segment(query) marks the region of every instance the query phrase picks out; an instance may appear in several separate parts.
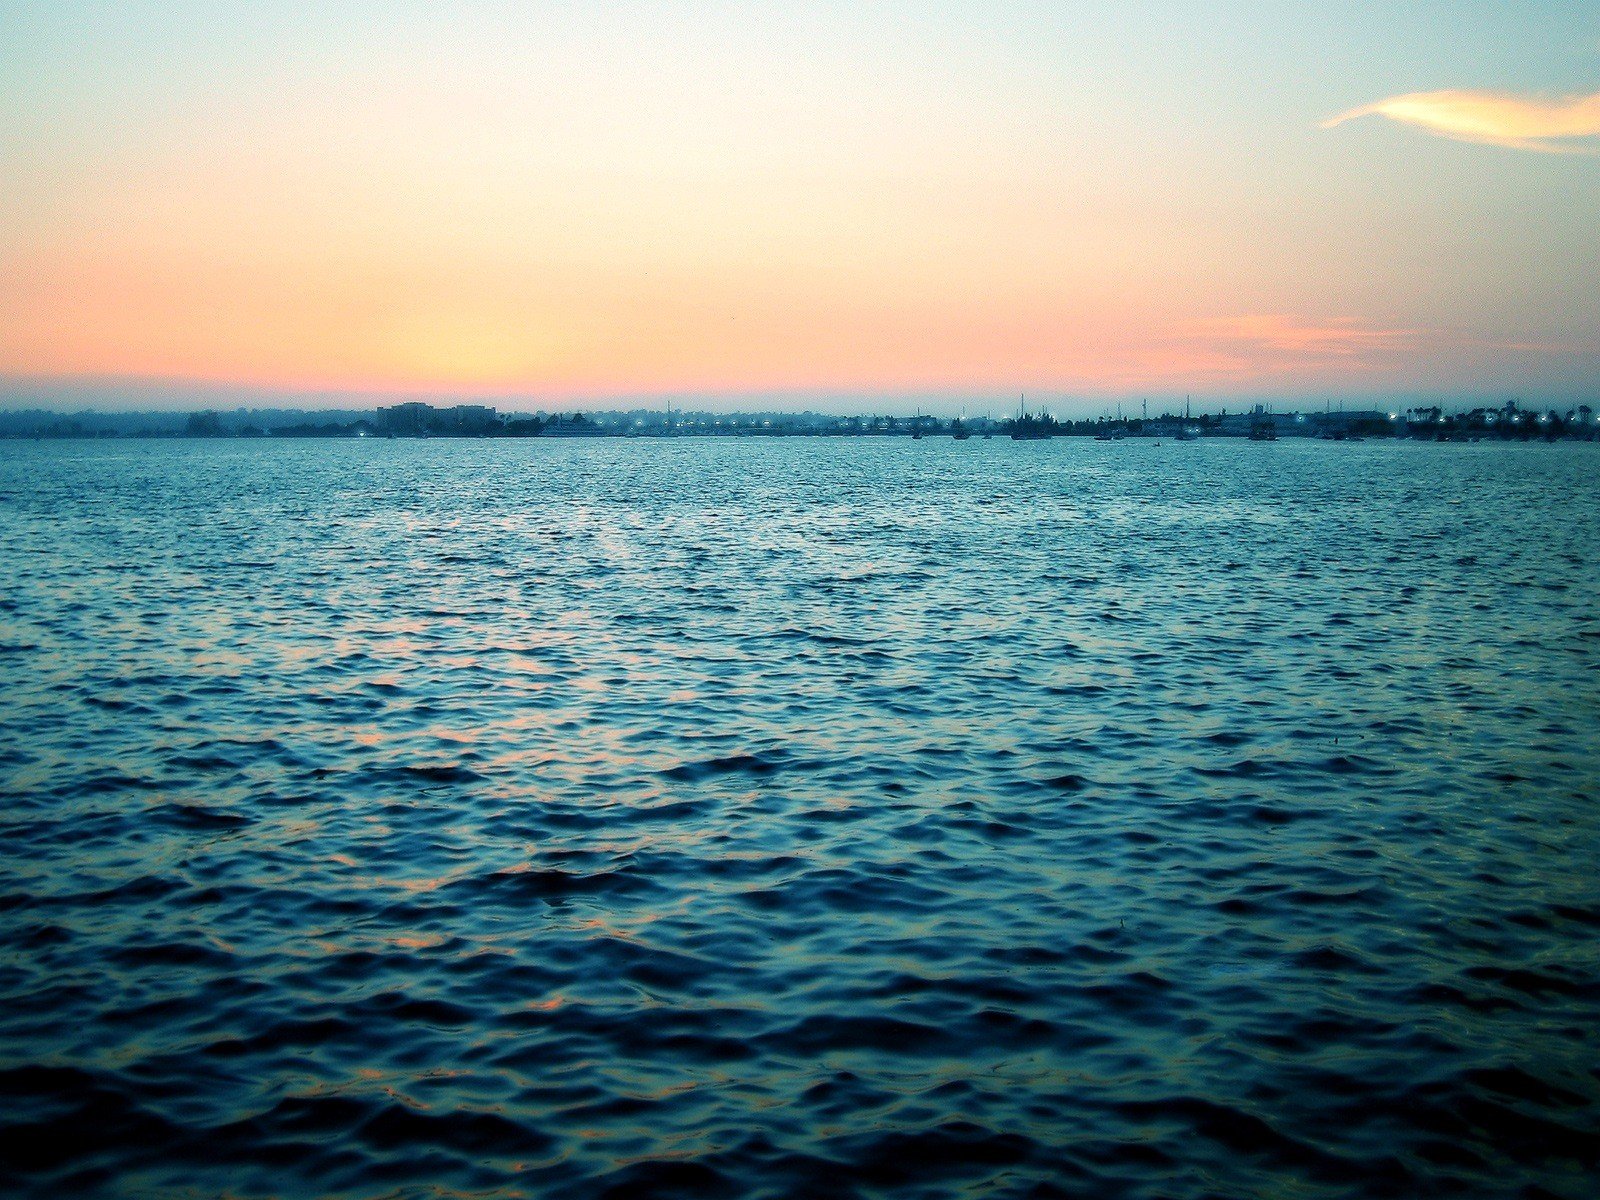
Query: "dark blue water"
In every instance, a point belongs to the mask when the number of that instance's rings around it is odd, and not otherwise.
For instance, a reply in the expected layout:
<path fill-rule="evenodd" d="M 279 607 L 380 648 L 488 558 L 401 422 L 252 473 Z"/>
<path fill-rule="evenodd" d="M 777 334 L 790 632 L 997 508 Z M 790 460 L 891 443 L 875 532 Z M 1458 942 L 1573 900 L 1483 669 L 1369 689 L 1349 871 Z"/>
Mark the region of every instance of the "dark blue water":
<path fill-rule="evenodd" d="M 1592 446 L 726 441 L 0 444 L 0 1191 L 17 1196 L 1056 1196 L 1141 1197 L 1592 1196 L 1600 1155 L 1600 459 Z"/>

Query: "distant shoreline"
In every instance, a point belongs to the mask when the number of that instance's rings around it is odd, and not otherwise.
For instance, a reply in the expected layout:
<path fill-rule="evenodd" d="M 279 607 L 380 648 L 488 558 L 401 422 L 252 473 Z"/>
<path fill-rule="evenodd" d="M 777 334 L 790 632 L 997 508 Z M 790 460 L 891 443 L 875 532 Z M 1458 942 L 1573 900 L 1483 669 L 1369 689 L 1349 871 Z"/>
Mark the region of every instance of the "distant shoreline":
<path fill-rule="evenodd" d="M 1373 438 L 1442 441 L 1591 441 L 1600 439 L 1600 421 L 1590 405 L 1536 411 L 1514 404 L 1447 414 L 1439 408 L 1274 413 L 1259 405 L 1250 412 L 1063 420 L 1044 413 L 1019 413 L 1016 417 L 943 418 L 925 415 L 837 417 L 813 413 L 677 413 L 659 410 L 603 413 L 503 414 L 485 405 L 439 407 L 415 402 L 364 412 L 313 413 L 302 410 L 203 410 L 191 412 L 61 413 L 42 410 L 0 411 L 0 440 L 153 438 L 162 439 L 407 439 L 770 437 L 925 438 L 1046 440 L 1057 437 L 1189 441 L 1204 438 L 1358 440 Z"/>

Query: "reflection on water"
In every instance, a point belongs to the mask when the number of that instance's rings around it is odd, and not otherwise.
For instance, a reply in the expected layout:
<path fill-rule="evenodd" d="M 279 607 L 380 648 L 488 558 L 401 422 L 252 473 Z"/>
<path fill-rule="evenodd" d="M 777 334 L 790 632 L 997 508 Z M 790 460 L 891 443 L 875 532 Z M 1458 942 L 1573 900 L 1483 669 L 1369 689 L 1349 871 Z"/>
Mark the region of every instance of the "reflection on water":
<path fill-rule="evenodd" d="M 1600 1134 L 1600 786 L 1600 476 L 1591 446 L 676 441 L 661 443 L 0 444 L 0 1189 L 20 1195 L 599 1195 L 1588 1196 Z"/>

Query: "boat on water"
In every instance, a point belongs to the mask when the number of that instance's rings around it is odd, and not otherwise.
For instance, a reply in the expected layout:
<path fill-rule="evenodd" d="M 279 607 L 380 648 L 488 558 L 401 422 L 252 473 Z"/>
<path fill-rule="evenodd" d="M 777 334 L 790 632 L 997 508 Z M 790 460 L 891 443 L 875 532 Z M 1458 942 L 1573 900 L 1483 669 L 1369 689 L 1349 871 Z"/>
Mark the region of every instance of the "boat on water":
<path fill-rule="evenodd" d="M 1048 415 L 1035 415 L 1023 414 L 1010 422 L 1010 436 L 1012 440 L 1047 440 L 1053 438 L 1058 428 L 1057 422 Z"/>
<path fill-rule="evenodd" d="M 1047 440 L 1053 438 L 1058 429 L 1058 423 L 1046 413 L 1031 414 L 1026 410 L 1025 397 L 1019 405 L 1018 415 L 1008 423 L 1011 440 Z"/>
<path fill-rule="evenodd" d="M 1179 426 L 1175 435 L 1175 440 L 1184 442 L 1197 440 L 1200 434 L 1199 427 L 1189 424 L 1192 418 L 1190 397 L 1186 395 L 1184 408 L 1183 423 Z"/>
<path fill-rule="evenodd" d="M 950 428 L 950 435 L 954 441 L 962 441 L 970 439 L 971 435 L 971 431 L 967 428 L 962 419 L 958 417 L 952 421 Z"/>

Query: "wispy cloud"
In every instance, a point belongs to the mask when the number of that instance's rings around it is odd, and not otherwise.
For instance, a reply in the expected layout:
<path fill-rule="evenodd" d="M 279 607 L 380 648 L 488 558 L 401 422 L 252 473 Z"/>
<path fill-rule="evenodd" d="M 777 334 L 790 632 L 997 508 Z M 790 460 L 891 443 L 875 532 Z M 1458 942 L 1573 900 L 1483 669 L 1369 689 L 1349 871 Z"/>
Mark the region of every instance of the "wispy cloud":
<path fill-rule="evenodd" d="M 1372 328 L 1353 318 L 1307 320 L 1279 314 L 1261 314 L 1229 317 L 1192 322 L 1185 328 L 1188 335 L 1199 340 L 1267 351 L 1322 358 L 1342 358 L 1359 357 L 1371 351 L 1403 344 L 1414 336 L 1413 330 Z"/>
<path fill-rule="evenodd" d="M 1172 327 L 1167 345 L 1170 357 L 1183 363 L 1185 376 L 1234 383 L 1292 382 L 1312 378 L 1373 376 L 1404 364 L 1425 332 L 1413 329 L 1377 327 L 1353 317 L 1308 317 L 1267 313 L 1235 315 L 1182 322 Z"/>
<path fill-rule="evenodd" d="M 1362 116 L 1377 115 L 1453 139 L 1549 153 L 1596 153 L 1600 146 L 1570 140 L 1600 137 L 1600 92 L 1551 99 L 1479 90 L 1445 90 L 1396 96 L 1350 110 L 1321 123 L 1325 130 Z"/>

